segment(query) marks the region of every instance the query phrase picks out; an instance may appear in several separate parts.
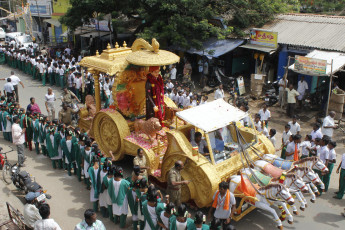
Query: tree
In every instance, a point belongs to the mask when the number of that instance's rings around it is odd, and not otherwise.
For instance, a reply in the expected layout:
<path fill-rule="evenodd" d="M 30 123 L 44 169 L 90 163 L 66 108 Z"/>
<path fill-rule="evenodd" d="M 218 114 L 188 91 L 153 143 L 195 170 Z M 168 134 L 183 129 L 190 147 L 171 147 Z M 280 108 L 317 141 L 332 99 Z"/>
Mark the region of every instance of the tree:
<path fill-rule="evenodd" d="M 154 37 L 161 41 L 161 43 L 168 45 L 174 44 L 186 48 L 195 47 L 201 49 L 203 41 L 211 37 L 215 37 L 224 38 L 230 31 L 230 29 L 225 30 L 217 27 L 209 23 L 209 19 L 213 18 L 215 14 L 214 10 L 210 4 L 210 0 L 130 0 L 126 1 L 112 0 L 91 0 L 87 1 L 71 0 L 72 7 L 62 19 L 62 22 L 73 30 L 85 22 L 89 22 L 95 11 L 105 13 L 115 12 L 118 16 L 122 14 L 130 18 L 134 18 L 141 21 L 141 23 L 132 34 L 149 40 Z"/>
<path fill-rule="evenodd" d="M 217 7 L 221 13 L 228 12 L 231 16 L 228 23 L 233 26 L 237 29 L 252 27 L 261 27 L 268 22 L 274 19 L 274 16 L 277 14 L 291 12 L 299 10 L 299 0 L 221 0 L 217 2 Z"/>

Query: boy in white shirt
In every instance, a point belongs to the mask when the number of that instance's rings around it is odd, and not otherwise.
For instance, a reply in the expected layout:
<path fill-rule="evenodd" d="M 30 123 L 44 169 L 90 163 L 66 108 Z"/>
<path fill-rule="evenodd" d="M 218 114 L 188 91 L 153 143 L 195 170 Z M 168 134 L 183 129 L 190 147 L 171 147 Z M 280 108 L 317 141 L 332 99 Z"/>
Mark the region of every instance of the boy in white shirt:
<path fill-rule="evenodd" d="M 328 157 L 328 164 L 326 165 L 329 171 L 329 173 L 325 175 L 324 176 L 323 181 L 325 185 L 325 192 L 327 192 L 329 187 L 330 179 L 334 166 L 334 165 L 336 162 L 336 154 L 335 150 L 334 150 L 336 146 L 336 142 L 334 141 L 330 141 L 328 145 L 329 152 Z"/>
<path fill-rule="evenodd" d="M 291 135 L 290 129 L 290 125 L 288 124 L 286 125 L 285 126 L 285 131 L 283 132 L 282 139 L 282 145 L 281 158 L 285 159 L 285 155 L 287 144 L 289 143 L 289 139 L 292 134 Z"/>
<path fill-rule="evenodd" d="M 293 120 L 288 123 L 290 126 L 290 131 L 293 135 L 300 134 L 300 126 L 298 122 L 297 124 L 297 117 L 295 114 L 293 117 Z"/>
<path fill-rule="evenodd" d="M 269 139 L 272 143 L 275 148 L 276 140 L 275 136 L 276 134 L 276 130 L 274 129 L 270 129 L 269 134 Z"/>
<path fill-rule="evenodd" d="M 286 150 L 286 154 L 285 152 L 286 158 L 286 160 L 295 161 L 299 160 L 299 149 L 301 141 L 301 136 L 297 134 L 298 135 L 293 135 L 293 141 L 292 141 L 287 145 Z"/>
<path fill-rule="evenodd" d="M 308 157 L 309 157 L 311 145 L 311 141 L 312 139 L 311 135 L 306 135 L 305 139 L 300 145 L 300 146 L 302 149 L 302 154 L 301 159 Z"/>
<path fill-rule="evenodd" d="M 265 122 L 265 126 L 268 127 L 268 122 L 271 117 L 271 113 L 270 112 L 267 108 L 267 106 L 268 105 L 264 104 L 262 109 L 259 110 L 259 113 L 261 117 L 261 121 L 264 122 Z"/>
<path fill-rule="evenodd" d="M 260 114 L 256 114 L 255 117 L 254 124 L 256 128 L 257 131 L 260 132 L 262 131 L 262 127 L 260 119 L 261 119 Z"/>

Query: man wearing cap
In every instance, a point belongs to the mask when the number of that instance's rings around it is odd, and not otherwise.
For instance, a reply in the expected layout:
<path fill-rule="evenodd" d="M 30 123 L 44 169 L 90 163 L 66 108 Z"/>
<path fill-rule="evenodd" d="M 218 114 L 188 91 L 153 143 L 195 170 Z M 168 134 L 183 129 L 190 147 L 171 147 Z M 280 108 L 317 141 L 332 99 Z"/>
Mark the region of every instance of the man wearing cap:
<path fill-rule="evenodd" d="M 24 207 L 24 211 L 23 214 L 24 218 L 24 222 L 26 226 L 27 229 L 34 229 L 34 225 L 37 220 L 41 220 L 41 215 L 40 217 L 39 211 L 35 205 L 36 199 L 40 194 L 41 193 L 35 192 L 37 193 L 32 192 L 28 192 L 25 197 L 26 203 Z"/>
<path fill-rule="evenodd" d="M 189 184 L 189 181 L 181 181 L 181 169 L 182 171 L 184 167 L 184 163 L 181 161 L 176 161 L 175 163 L 175 167 L 169 170 L 168 174 L 167 183 L 167 191 L 166 191 L 169 196 L 170 200 L 170 202 L 172 202 L 177 206 L 181 204 L 181 186 Z"/>
<path fill-rule="evenodd" d="M 164 85 L 163 80 L 160 74 L 160 67 L 158 66 L 152 66 L 150 67 L 149 68 L 149 72 L 147 76 L 147 81 L 145 86 L 146 92 L 146 120 L 150 119 L 150 118 L 154 117 L 158 118 L 161 123 L 162 123 L 165 114 L 164 101 Z"/>

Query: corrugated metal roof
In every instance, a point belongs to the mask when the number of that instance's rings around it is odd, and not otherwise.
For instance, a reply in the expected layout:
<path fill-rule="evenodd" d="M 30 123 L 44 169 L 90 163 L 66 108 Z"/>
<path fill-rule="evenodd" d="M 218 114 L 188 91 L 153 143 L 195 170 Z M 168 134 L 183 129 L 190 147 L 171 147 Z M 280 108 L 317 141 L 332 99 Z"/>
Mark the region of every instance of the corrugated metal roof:
<path fill-rule="evenodd" d="M 320 15 L 302 14 L 283 14 L 277 16 L 273 22 L 264 26 L 263 28 L 277 32 L 278 32 L 278 43 L 283 44 L 295 45 L 299 46 L 312 47 L 320 49 L 329 50 L 341 51 L 345 52 L 345 17 L 337 16 Z"/>

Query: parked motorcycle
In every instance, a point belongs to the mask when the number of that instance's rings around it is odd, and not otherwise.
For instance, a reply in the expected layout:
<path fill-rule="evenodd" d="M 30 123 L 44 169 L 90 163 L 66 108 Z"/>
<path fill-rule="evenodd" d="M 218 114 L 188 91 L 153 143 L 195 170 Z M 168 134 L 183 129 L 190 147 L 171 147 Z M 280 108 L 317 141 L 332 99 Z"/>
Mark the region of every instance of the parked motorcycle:
<path fill-rule="evenodd" d="M 30 176 L 30 174 L 29 173 L 25 171 L 21 171 L 19 166 L 15 165 L 14 165 L 11 170 L 12 170 L 12 175 L 11 179 L 14 185 L 19 189 L 25 192 L 26 195 L 29 192 L 38 192 L 42 194 L 44 194 L 44 198 L 50 199 L 51 197 L 50 195 L 46 194 L 41 185 L 40 185 L 36 182 L 34 177 Z"/>
<path fill-rule="evenodd" d="M 272 83 L 268 81 L 267 88 L 265 95 L 265 104 L 268 106 L 272 106 L 278 102 L 279 92 L 279 88 L 278 81 L 276 81 Z"/>

